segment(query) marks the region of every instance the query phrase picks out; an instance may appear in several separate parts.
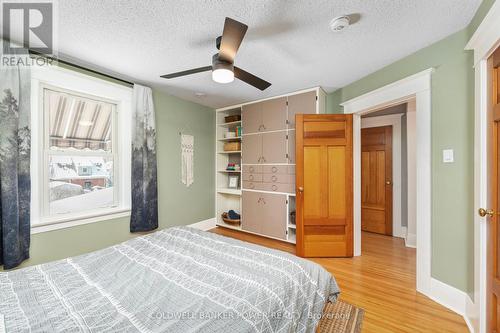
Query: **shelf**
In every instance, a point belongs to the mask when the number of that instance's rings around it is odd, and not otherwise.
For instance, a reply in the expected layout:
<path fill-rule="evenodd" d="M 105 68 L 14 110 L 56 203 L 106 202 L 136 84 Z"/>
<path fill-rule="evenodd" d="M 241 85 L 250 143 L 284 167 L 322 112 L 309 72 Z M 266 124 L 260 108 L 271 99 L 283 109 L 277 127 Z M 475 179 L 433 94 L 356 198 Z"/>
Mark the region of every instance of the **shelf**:
<path fill-rule="evenodd" d="M 241 194 L 241 189 L 236 189 L 222 188 L 218 188 L 217 191 L 219 193 L 225 194 L 236 195 L 240 196 Z"/>
<path fill-rule="evenodd" d="M 217 222 L 216 225 L 222 227 L 237 230 L 242 230 L 241 224 L 238 226 L 227 224 L 223 221 L 221 220 Z"/>
<path fill-rule="evenodd" d="M 241 137 L 234 137 L 232 138 L 223 138 L 217 140 L 219 141 L 237 141 L 241 140 Z"/>
<path fill-rule="evenodd" d="M 226 170 L 218 170 L 218 172 L 227 173 L 241 173 L 241 169 L 240 171 Z"/>
<path fill-rule="evenodd" d="M 289 223 L 288 228 L 292 229 L 296 229 L 296 225 L 292 224 L 290 224 Z"/>
<path fill-rule="evenodd" d="M 237 121 L 225 123 L 221 123 L 216 126 L 222 127 L 226 127 L 226 128 L 230 127 L 234 127 L 240 125 L 241 125 L 241 120 L 239 121 Z"/>
<path fill-rule="evenodd" d="M 217 152 L 220 154 L 241 154 L 241 151 L 219 151 L 221 152 Z"/>

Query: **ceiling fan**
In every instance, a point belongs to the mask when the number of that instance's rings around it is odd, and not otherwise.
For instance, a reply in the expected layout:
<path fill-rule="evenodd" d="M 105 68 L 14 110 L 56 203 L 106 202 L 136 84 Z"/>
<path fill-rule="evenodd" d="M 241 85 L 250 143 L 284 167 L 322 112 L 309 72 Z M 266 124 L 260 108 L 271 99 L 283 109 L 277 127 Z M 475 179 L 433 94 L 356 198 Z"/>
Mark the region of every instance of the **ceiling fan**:
<path fill-rule="evenodd" d="M 216 37 L 216 47 L 220 51 L 212 56 L 212 65 L 160 76 L 163 78 L 170 79 L 183 76 L 212 70 L 212 78 L 215 82 L 222 83 L 228 83 L 233 81 L 235 77 L 261 90 L 267 89 L 272 84 L 250 73 L 245 71 L 238 67 L 234 66 L 234 61 L 236 54 L 249 26 L 230 18 L 226 17 L 222 36 Z"/>

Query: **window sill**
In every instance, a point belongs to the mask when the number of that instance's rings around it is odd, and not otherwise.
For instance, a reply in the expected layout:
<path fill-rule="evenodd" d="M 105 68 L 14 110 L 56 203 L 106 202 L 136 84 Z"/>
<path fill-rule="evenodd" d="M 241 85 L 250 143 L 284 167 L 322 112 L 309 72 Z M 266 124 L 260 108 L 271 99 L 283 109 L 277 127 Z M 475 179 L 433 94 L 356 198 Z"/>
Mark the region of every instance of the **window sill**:
<path fill-rule="evenodd" d="M 31 234 L 35 234 L 73 227 L 76 226 L 99 222 L 121 218 L 130 217 L 132 211 L 128 208 L 117 208 L 93 214 L 88 214 L 75 216 L 60 218 L 52 218 L 43 220 L 38 223 L 32 224 L 31 229 Z"/>

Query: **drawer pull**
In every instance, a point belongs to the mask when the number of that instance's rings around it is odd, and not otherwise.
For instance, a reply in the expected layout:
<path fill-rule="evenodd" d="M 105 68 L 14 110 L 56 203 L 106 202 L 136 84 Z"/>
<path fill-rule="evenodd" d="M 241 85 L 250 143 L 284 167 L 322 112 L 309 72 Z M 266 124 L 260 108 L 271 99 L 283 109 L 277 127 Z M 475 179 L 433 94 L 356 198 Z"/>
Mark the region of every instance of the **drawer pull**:
<path fill-rule="evenodd" d="M 254 180 L 254 176 L 253 175 L 249 175 L 249 178 L 252 182 Z"/>
<path fill-rule="evenodd" d="M 272 181 L 275 182 L 277 181 L 277 178 L 274 174 L 271 178 Z"/>
<path fill-rule="evenodd" d="M 252 183 L 250 183 L 249 186 L 250 189 L 254 189 L 255 187 L 256 186 Z"/>
<path fill-rule="evenodd" d="M 252 165 L 249 169 L 249 171 L 253 173 L 254 172 L 254 168 Z"/>
<path fill-rule="evenodd" d="M 272 172 L 275 173 L 278 171 L 277 167 L 273 166 L 272 168 Z"/>
<path fill-rule="evenodd" d="M 277 191 L 278 187 L 276 185 L 272 185 L 272 189 L 273 191 Z"/>

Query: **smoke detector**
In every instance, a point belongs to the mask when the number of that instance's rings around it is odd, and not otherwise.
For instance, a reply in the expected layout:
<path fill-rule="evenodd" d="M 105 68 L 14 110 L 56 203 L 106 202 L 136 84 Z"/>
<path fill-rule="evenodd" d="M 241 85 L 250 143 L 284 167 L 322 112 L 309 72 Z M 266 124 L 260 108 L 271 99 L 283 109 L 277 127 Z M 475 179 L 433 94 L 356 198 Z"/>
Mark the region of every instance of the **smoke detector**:
<path fill-rule="evenodd" d="M 350 24 L 350 18 L 347 16 L 338 16 L 340 17 L 333 18 L 330 22 L 330 29 L 334 32 L 339 32 L 343 30 L 349 26 Z"/>

